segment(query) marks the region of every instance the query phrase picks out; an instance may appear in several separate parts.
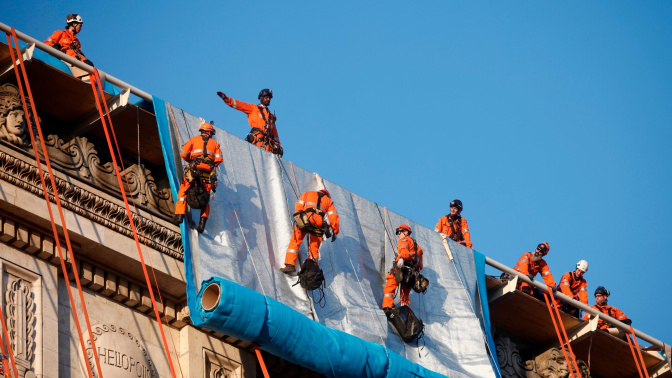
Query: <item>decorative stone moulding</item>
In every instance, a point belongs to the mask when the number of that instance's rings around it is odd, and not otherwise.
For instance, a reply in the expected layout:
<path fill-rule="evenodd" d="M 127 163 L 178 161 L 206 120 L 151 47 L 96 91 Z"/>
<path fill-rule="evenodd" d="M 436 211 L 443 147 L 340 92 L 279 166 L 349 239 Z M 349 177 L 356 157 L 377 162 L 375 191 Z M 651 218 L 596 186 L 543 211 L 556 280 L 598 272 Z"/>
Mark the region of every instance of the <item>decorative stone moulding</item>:
<path fill-rule="evenodd" d="M 112 162 L 102 163 L 94 145 L 84 137 L 76 137 L 66 143 L 56 135 L 48 135 L 45 142 L 51 162 L 63 168 L 67 174 L 105 190 L 114 192 L 118 191 L 118 182 Z M 56 176 L 55 181 L 63 207 L 125 235 L 129 237 L 134 236 L 124 207 L 103 197 Z M 129 181 L 124 186 L 128 197 L 132 198 L 137 205 L 153 210 L 167 217 L 171 217 L 174 212 L 174 204 L 170 187 L 159 187 L 148 168 L 134 164 L 121 173 Z M 23 110 L 20 101 L 18 89 L 12 84 L 0 85 L 0 142 L 8 144 L 29 151 L 31 149 Z M 180 260 L 184 257 L 180 233 L 151 220 L 134 214 L 133 221 L 137 225 L 141 241 L 151 247 Z M 0 178 L 39 196 L 44 195 L 37 167 L 4 152 L 0 152 Z M 47 180 L 50 199 L 54 200 L 53 191 Z M 38 149 L 39 156 L 43 157 L 42 150 Z"/>
<path fill-rule="evenodd" d="M 148 289 L 141 283 L 129 280 L 103 268 L 84 261 L 78 261 L 77 266 L 82 286 L 129 307 L 141 312 L 146 313 L 152 309 L 152 303 Z M 52 237 L 9 218 L 3 217 L 0 220 L 0 241 L 56 266 L 60 266 L 60 258 Z M 9 314 L 18 314 L 13 319 L 19 319 L 27 327 L 34 327 L 35 320 L 26 314 L 35 309 L 32 303 L 33 295 L 24 281 L 17 280 L 10 282 L 5 289 L 5 300 L 7 304 L 5 311 Z M 188 308 L 185 301 L 181 304 L 164 296 L 164 304 L 157 303 L 158 309 L 162 319 L 168 322 L 172 327 L 181 328 L 190 322 Z M 32 356 L 31 347 L 33 340 L 26 335 L 26 360 L 30 360 Z M 67 265 L 71 266 L 68 253 L 64 250 Z M 74 274 L 70 271 L 68 278 L 74 282 Z M 73 246 L 76 253 L 77 247 Z"/>

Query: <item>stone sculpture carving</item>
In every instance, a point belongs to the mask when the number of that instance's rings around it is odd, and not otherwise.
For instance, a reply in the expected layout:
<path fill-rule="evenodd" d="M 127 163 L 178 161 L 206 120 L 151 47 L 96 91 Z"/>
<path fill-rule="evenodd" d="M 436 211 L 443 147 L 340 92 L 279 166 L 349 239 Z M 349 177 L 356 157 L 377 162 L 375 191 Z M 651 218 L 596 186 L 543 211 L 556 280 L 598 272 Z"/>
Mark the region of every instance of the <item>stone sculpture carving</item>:
<path fill-rule="evenodd" d="M 11 84 L 0 85 L 0 139 L 4 140 L 20 147 L 26 147 L 29 143 L 27 133 L 23 125 L 25 116 L 21 101 L 20 94 L 17 87 Z"/>
<path fill-rule="evenodd" d="M 21 377 L 28 370 L 30 370 L 34 355 L 36 345 L 34 337 L 35 337 L 36 318 L 35 316 L 36 308 L 34 301 L 34 297 L 30 283 L 22 279 L 17 279 L 8 282 L 5 294 L 5 311 L 7 315 L 7 326 L 17 367 L 21 372 Z"/>
<path fill-rule="evenodd" d="M 527 370 L 531 370 L 526 367 L 516 346 L 508 337 L 501 336 L 496 339 L 495 343 L 498 361 L 501 370 L 502 376 L 507 378 L 512 377 L 526 377 Z"/>

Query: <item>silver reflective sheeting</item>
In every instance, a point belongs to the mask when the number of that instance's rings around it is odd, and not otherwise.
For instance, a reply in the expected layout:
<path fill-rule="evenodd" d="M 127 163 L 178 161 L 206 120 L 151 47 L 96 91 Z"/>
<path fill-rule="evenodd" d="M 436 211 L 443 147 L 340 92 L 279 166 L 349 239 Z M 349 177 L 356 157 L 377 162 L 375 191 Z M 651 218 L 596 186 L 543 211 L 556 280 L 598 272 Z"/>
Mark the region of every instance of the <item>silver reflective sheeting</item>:
<path fill-rule="evenodd" d="M 216 276 L 231 280 L 284 303 L 329 327 L 347 332 L 368 341 L 383 344 L 409 360 L 449 377 L 492 377 L 494 373 L 488 359 L 484 338 L 474 307 L 477 302 L 475 266 L 471 250 L 449 240 L 449 244 L 455 260 L 450 262 L 439 234 L 415 223 L 337 185 L 289 163 L 218 128 L 214 139 L 220 143 L 225 160 L 217 169 L 219 186 L 211 205 L 210 217 L 204 234 L 199 236 L 194 229 L 198 220 L 198 211 L 191 213 L 191 244 L 196 290 L 203 280 Z M 285 253 L 291 237 L 294 205 L 301 193 L 308 190 L 318 190 L 324 188 L 330 192 L 340 217 L 340 233 L 336 242 L 326 241 L 321 245 L 319 265 L 326 276 L 326 305 L 322 308 L 313 304 L 305 291 L 296 282 L 296 276 L 287 276 L 278 270 L 284 266 Z M 412 309 L 425 324 L 424 348 L 403 343 L 388 324 L 381 308 L 386 275 L 393 264 L 397 240 L 393 230 L 401 223 L 410 225 L 415 239 L 424 251 L 424 267 L 422 274 L 430 280 L 431 286 L 425 295 L 410 292 Z M 171 128 L 177 127 L 180 144 L 196 134 L 202 121 L 174 107 L 167 106 Z M 307 241 L 303 241 L 296 268 L 307 256 Z M 398 295 L 394 304 L 399 305 Z"/>

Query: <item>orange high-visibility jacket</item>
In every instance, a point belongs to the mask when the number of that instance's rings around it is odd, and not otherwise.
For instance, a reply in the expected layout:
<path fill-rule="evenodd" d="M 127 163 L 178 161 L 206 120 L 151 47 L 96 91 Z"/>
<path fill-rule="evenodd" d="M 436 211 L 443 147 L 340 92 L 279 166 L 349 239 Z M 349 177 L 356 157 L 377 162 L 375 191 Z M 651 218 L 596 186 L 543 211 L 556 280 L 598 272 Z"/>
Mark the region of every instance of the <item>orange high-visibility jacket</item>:
<path fill-rule="evenodd" d="M 318 191 L 305 191 L 295 204 L 295 211 L 298 212 L 306 210 L 311 208 L 319 210 L 319 212 L 309 212 L 309 219 L 312 224 L 317 227 L 323 227 L 323 219 L 325 215 L 327 215 L 334 234 L 334 235 L 338 235 L 339 231 L 339 217 L 335 207 L 331 199 L 327 195 L 322 195 L 319 201 L 319 208 L 317 208 L 318 200 Z"/>
<path fill-rule="evenodd" d="M 556 282 L 555 282 L 549 267 L 545 260 L 543 258 L 536 262 L 532 260 L 533 253 L 528 252 L 523 254 L 513 269 L 514 270 L 526 275 L 532 275 L 533 277 L 540 273 L 545 283 L 548 287 L 552 287 L 556 286 Z"/>
<path fill-rule="evenodd" d="M 423 269 L 423 251 L 414 239 L 409 236 L 402 238 L 398 241 L 397 252 L 397 256 L 395 260 L 395 264 L 400 258 L 406 261 L 416 262 L 418 267 L 418 271 Z"/>
<path fill-rule="evenodd" d="M 268 108 L 262 105 L 256 105 L 236 100 L 228 96 L 224 101 L 228 105 L 233 108 L 241 111 L 248 115 L 248 121 L 251 127 L 254 128 L 266 131 L 268 134 L 278 146 L 281 146 L 275 123 L 277 118 L 268 109 Z M 267 130 L 266 126 L 266 122 L 264 119 L 268 120 L 269 126 Z"/>
<path fill-rule="evenodd" d="M 81 45 L 76 35 L 71 32 L 71 31 L 67 29 L 65 30 L 58 30 L 54 32 L 52 36 L 47 39 L 44 43 L 50 46 L 54 46 L 54 44 L 59 44 L 61 47 L 61 51 L 72 57 L 82 61 L 88 60 L 87 59 L 81 50 Z"/>
<path fill-rule="evenodd" d="M 608 305 L 591 305 L 591 307 L 617 320 L 621 321 L 628 320 L 628 317 L 620 310 L 614 307 L 607 304 Z M 600 319 L 598 322 L 598 328 L 602 329 L 606 329 L 611 327 L 609 323 L 604 320 Z M 594 315 L 586 313 L 582 319 L 587 320 L 589 319 Z"/>
<path fill-rule="evenodd" d="M 200 156 L 207 156 L 214 162 L 214 166 L 216 167 L 223 162 L 223 154 L 218 142 L 211 138 L 208 139 L 207 146 L 204 146 L 204 141 L 202 135 L 198 135 L 188 140 L 183 147 L 180 155 L 187 163 L 191 163 L 195 159 Z M 197 166 L 197 168 L 207 171 L 211 171 L 211 167 L 207 164 L 200 162 Z"/>
<path fill-rule="evenodd" d="M 452 228 L 450 224 L 449 215 L 446 216 L 441 217 L 437 223 L 435 230 L 436 231 L 448 236 L 450 239 L 456 240 L 452 238 L 453 234 L 453 228 L 455 228 L 457 241 L 461 244 L 463 244 L 470 248 L 471 248 L 473 244 L 470 239 L 470 233 L 467 221 L 464 217 L 459 216 L 459 220 L 454 221 Z"/>
<path fill-rule="evenodd" d="M 557 288 L 559 290 L 564 294 L 581 302 L 587 305 L 588 303 L 587 288 L 587 284 L 586 280 L 582 277 L 578 280 L 574 275 L 574 271 L 564 274 Z"/>

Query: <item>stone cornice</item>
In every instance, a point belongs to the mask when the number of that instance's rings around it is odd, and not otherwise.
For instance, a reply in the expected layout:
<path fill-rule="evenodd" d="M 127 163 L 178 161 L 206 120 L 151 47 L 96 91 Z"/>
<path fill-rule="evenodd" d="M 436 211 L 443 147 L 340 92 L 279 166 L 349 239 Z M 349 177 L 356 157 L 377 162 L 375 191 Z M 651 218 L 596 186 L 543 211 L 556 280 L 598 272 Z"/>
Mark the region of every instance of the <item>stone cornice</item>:
<path fill-rule="evenodd" d="M 56 176 L 55 180 L 62 206 L 67 209 L 79 215 L 101 224 L 120 233 L 132 238 L 133 235 L 125 208 L 92 192 L 64 180 Z M 134 213 L 133 220 L 138 227 L 138 235 L 142 243 L 146 243 L 148 247 L 153 248 L 181 261 L 183 260 L 183 251 L 181 234 L 146 218 L 140 217 Z M 0 179 L 1 179 L 41 197 L 45 196 L 37 167 L 0 150 Z M 47 183 L 50 200 L 54 202 L 54 195 L 48 180 Z"/>

